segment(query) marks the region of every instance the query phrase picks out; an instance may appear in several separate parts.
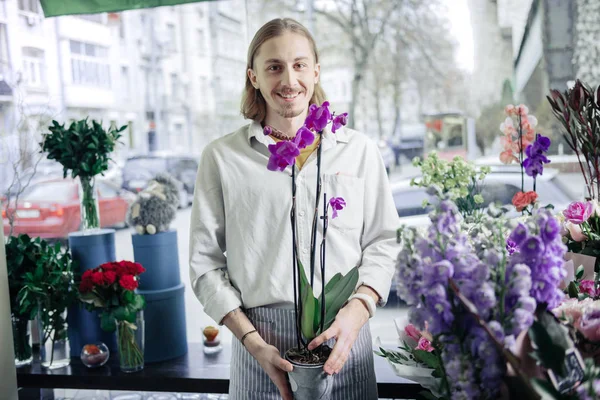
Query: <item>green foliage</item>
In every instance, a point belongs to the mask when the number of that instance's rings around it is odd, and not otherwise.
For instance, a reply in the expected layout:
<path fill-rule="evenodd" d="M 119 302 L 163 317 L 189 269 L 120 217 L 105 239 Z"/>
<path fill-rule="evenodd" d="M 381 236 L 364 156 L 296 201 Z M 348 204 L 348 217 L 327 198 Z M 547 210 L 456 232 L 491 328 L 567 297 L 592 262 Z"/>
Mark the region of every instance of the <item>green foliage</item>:
<path fill-rule="evenodd" d="M 481 190 L 479 182 L 483 180 L 490 171 L 490 167 L 481 167 L 478 172 L 474 165 L 457 156 L 450 162 L 440 159 L 435 152 L 431 152 L 424 160 L 417 158 L 413 159 L 413 166 L 420 167 L 422 175 L 419 179 L 413 178 L 410 185 L 427 188 L 434 187 L 438 188 L 438 196 L 448 196 L 450 200 L 454 201 L 463 217 L 471 216 L 476 214 L 480 210 L 484 200 L 480 193 Z"/>
<path fill-rule="evenodd" d="M 52 245 L 38 237 L 33 239 L 25 234 L 14 237 L 10 237 L 5 246 L 7 258 L 9 286 L 12 313 L 33 319 L 38 311 L 38 306 L 43 306 L 43 312 L 50 311 L 60 313 L 76 300 L 74 281 L 73 266 L 70 254 L 66 251 L 62 251 L 59 243 Z"/>
<path fill-rule="evenodd" d="M 87 118 L 73 123 L 65 130 L 65 124 L 61 125 L 56 121 L 52 120 L 52 126 L 49 127 L 50 133 L 45 135 L 41 144 L 42 150 L 48 153 L 48 158 L 57 161 L 63 165 L 65 178 L 70 170 L 72 177 L 92 177 L 102 173 L 108 169 L 109 155 L 114 151 L 117 141 L 121 137 L 120 133 L 128 127 L 124 126 L 118 129 L 110 129 L 106 132 L 100 124 L 93 119 L 89 125 Z"/>
<path fill-rule="evenodd" d="M 298 259 L 298 265 L 300 269 L 300 295 L 302 310 L 301 327 L 301 331 L 304 337 L 309 341 L 313 339 L 319 334 L 328 329 L 334 321 L 337 314 L 353 292 L 355 290 L 359 275 L 357 266 L 353 268 L 345 275 L 338 273 L 331 279 L 325 287 L 325 316 L 324 320 L 322 319 L 321 310 L 321 297 L 315 298 L 311 287 L 307 279 L 302 263 Z M 320 328 L 323 321 L 323 330 Z"/>

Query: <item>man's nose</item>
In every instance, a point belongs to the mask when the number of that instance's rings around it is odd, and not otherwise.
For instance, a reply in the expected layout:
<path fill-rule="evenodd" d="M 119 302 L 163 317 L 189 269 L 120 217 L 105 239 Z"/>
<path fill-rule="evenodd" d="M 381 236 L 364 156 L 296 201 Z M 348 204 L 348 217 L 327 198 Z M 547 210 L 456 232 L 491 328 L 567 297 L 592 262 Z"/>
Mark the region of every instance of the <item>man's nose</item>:
<path fill-rule="evenodd" d="M 297 78 L 296 73 L 293 68 L 287 68 L 283 74 L 282 79 L 282 83 L 284 86 L 295 87 L 298 82 Z"/>

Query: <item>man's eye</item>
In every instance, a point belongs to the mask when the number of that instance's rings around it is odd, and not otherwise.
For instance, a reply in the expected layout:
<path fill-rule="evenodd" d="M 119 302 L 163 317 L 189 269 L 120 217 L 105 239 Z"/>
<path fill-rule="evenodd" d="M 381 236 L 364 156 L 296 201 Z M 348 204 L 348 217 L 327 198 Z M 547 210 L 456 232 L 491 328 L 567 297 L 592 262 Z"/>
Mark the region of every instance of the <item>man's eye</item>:
<path fill-rule="evenodd" d="M 267 68 L 269 69 L 267 70 L 272 71 L 276 71 L 280 69 L 280 67 L 276 65 L 273 65 Z"/>
<path fill-rule="evenodd" d="M 307 67 L 307 65 L 303 63 L 299 63 L 298 65 L 297 63 L 297 68 L 302 69 Z"/>

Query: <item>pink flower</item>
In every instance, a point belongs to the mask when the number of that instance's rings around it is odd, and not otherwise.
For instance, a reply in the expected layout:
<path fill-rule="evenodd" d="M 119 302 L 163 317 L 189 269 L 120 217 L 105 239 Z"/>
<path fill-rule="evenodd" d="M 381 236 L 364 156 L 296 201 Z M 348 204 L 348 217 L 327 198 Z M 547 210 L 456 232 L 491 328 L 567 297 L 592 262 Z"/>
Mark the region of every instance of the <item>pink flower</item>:
<path fill-rule="evenodd" d="M 415 341 L 419 341 L 421 337 L 421 334 L 419 330 L 412 324 L 408 324 L 405 328 L 405 332 L 407 336 L 415 340 Z"/>
<path fill-rule="evenodd" d="M 529 111 L 528 107 L 522 104 L 520 104 L 517 108 L 517 112 L 522 116 L 526 116 L 529 112 Z"/>
<path fill-rule="evenodd" d="M 565 300 L 556 308 L 551 311 L 559 318 L 565 319 L 571 323 L 574 327 L 579 328 L 579 326 L 583 311 L 589 305 L 593 304 L 593 300 L 591 298 L 587 298 L 581 301 L 574 299 L 569 299 Z"/>
<path fill-rule="evenodd" d="M 419 350 L 423 350 L 428 352 L 432 352 L 434 349 L 429 340 L 424 337 L 421 337 L 418 341 L 417 349 Z"/>
<path fill-rule="evenodd" d="M 593 342 L 600 342 L 600 309 L 594 306 L 590 306 L 585 308 L 581 317 L 579 325 L 579 329 L 582 334 L 589 340 Z"/>
<path fill-rule="evenodd" d="M 512 151 L 513 150 L 508 150 L 501 153 L 500 154 L 500 161 L 505 164 L 509 164 L 513 162 L 518 162 L 518 160 L 514 155 Z"/>
<path fill-rule="evenodd" d="M 595 283 L 593 280 L 582 280 L 580 283 L 579 287 L 579 291 L 593 297 L 596 296 L 596 292 Z"/>
<path fill-rule="evenodd" d="M 567 221 L 564 225 L 571 237 L 571 239 L 577 242 L 580 242 L 588 240 L 588 237 L 582 232 L 581 225 L 576 225 L 573 223 L 569 221 Z"/>
<path fill-rule="evenodd" d="M 516 115 L 517 110 L 516 109 L 514 105 L 510 104 L 505 107 L 505 111 L 506 115 L 510 116 L 512 115 Z"/>
<path fill-rule="evenodd" d="M 581 224 L 587 221 L 592 214 L 594 210 L 593 204 L 590 202 L 572 202 L 564 212 L 563 210 L 563 214 L 569 222 L 576 224 Z"/>

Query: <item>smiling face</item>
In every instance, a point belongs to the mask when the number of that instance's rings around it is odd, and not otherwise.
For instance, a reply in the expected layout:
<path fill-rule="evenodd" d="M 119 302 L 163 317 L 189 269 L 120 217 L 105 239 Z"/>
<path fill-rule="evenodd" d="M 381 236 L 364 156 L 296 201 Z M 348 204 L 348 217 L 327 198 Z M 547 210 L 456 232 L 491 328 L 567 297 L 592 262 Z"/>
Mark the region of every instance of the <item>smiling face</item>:
<path fill-rule="evenodd" d="M 290 32 L 286 32 L 282 35 L 274 37 L 264 42 L 260 47 L 253 61 L 253 68 L 248 70 L 248 76 L 253 86 L 259 89 L 266 102 L 268 116 L 275 114 L 284 118 L 292 118 L 306 115 L 310 100 L 313 96 L 315 85 L 319 80 L 320 65 L 315 63 L 315 56 L 308 39 L 302 35 Z"/>

